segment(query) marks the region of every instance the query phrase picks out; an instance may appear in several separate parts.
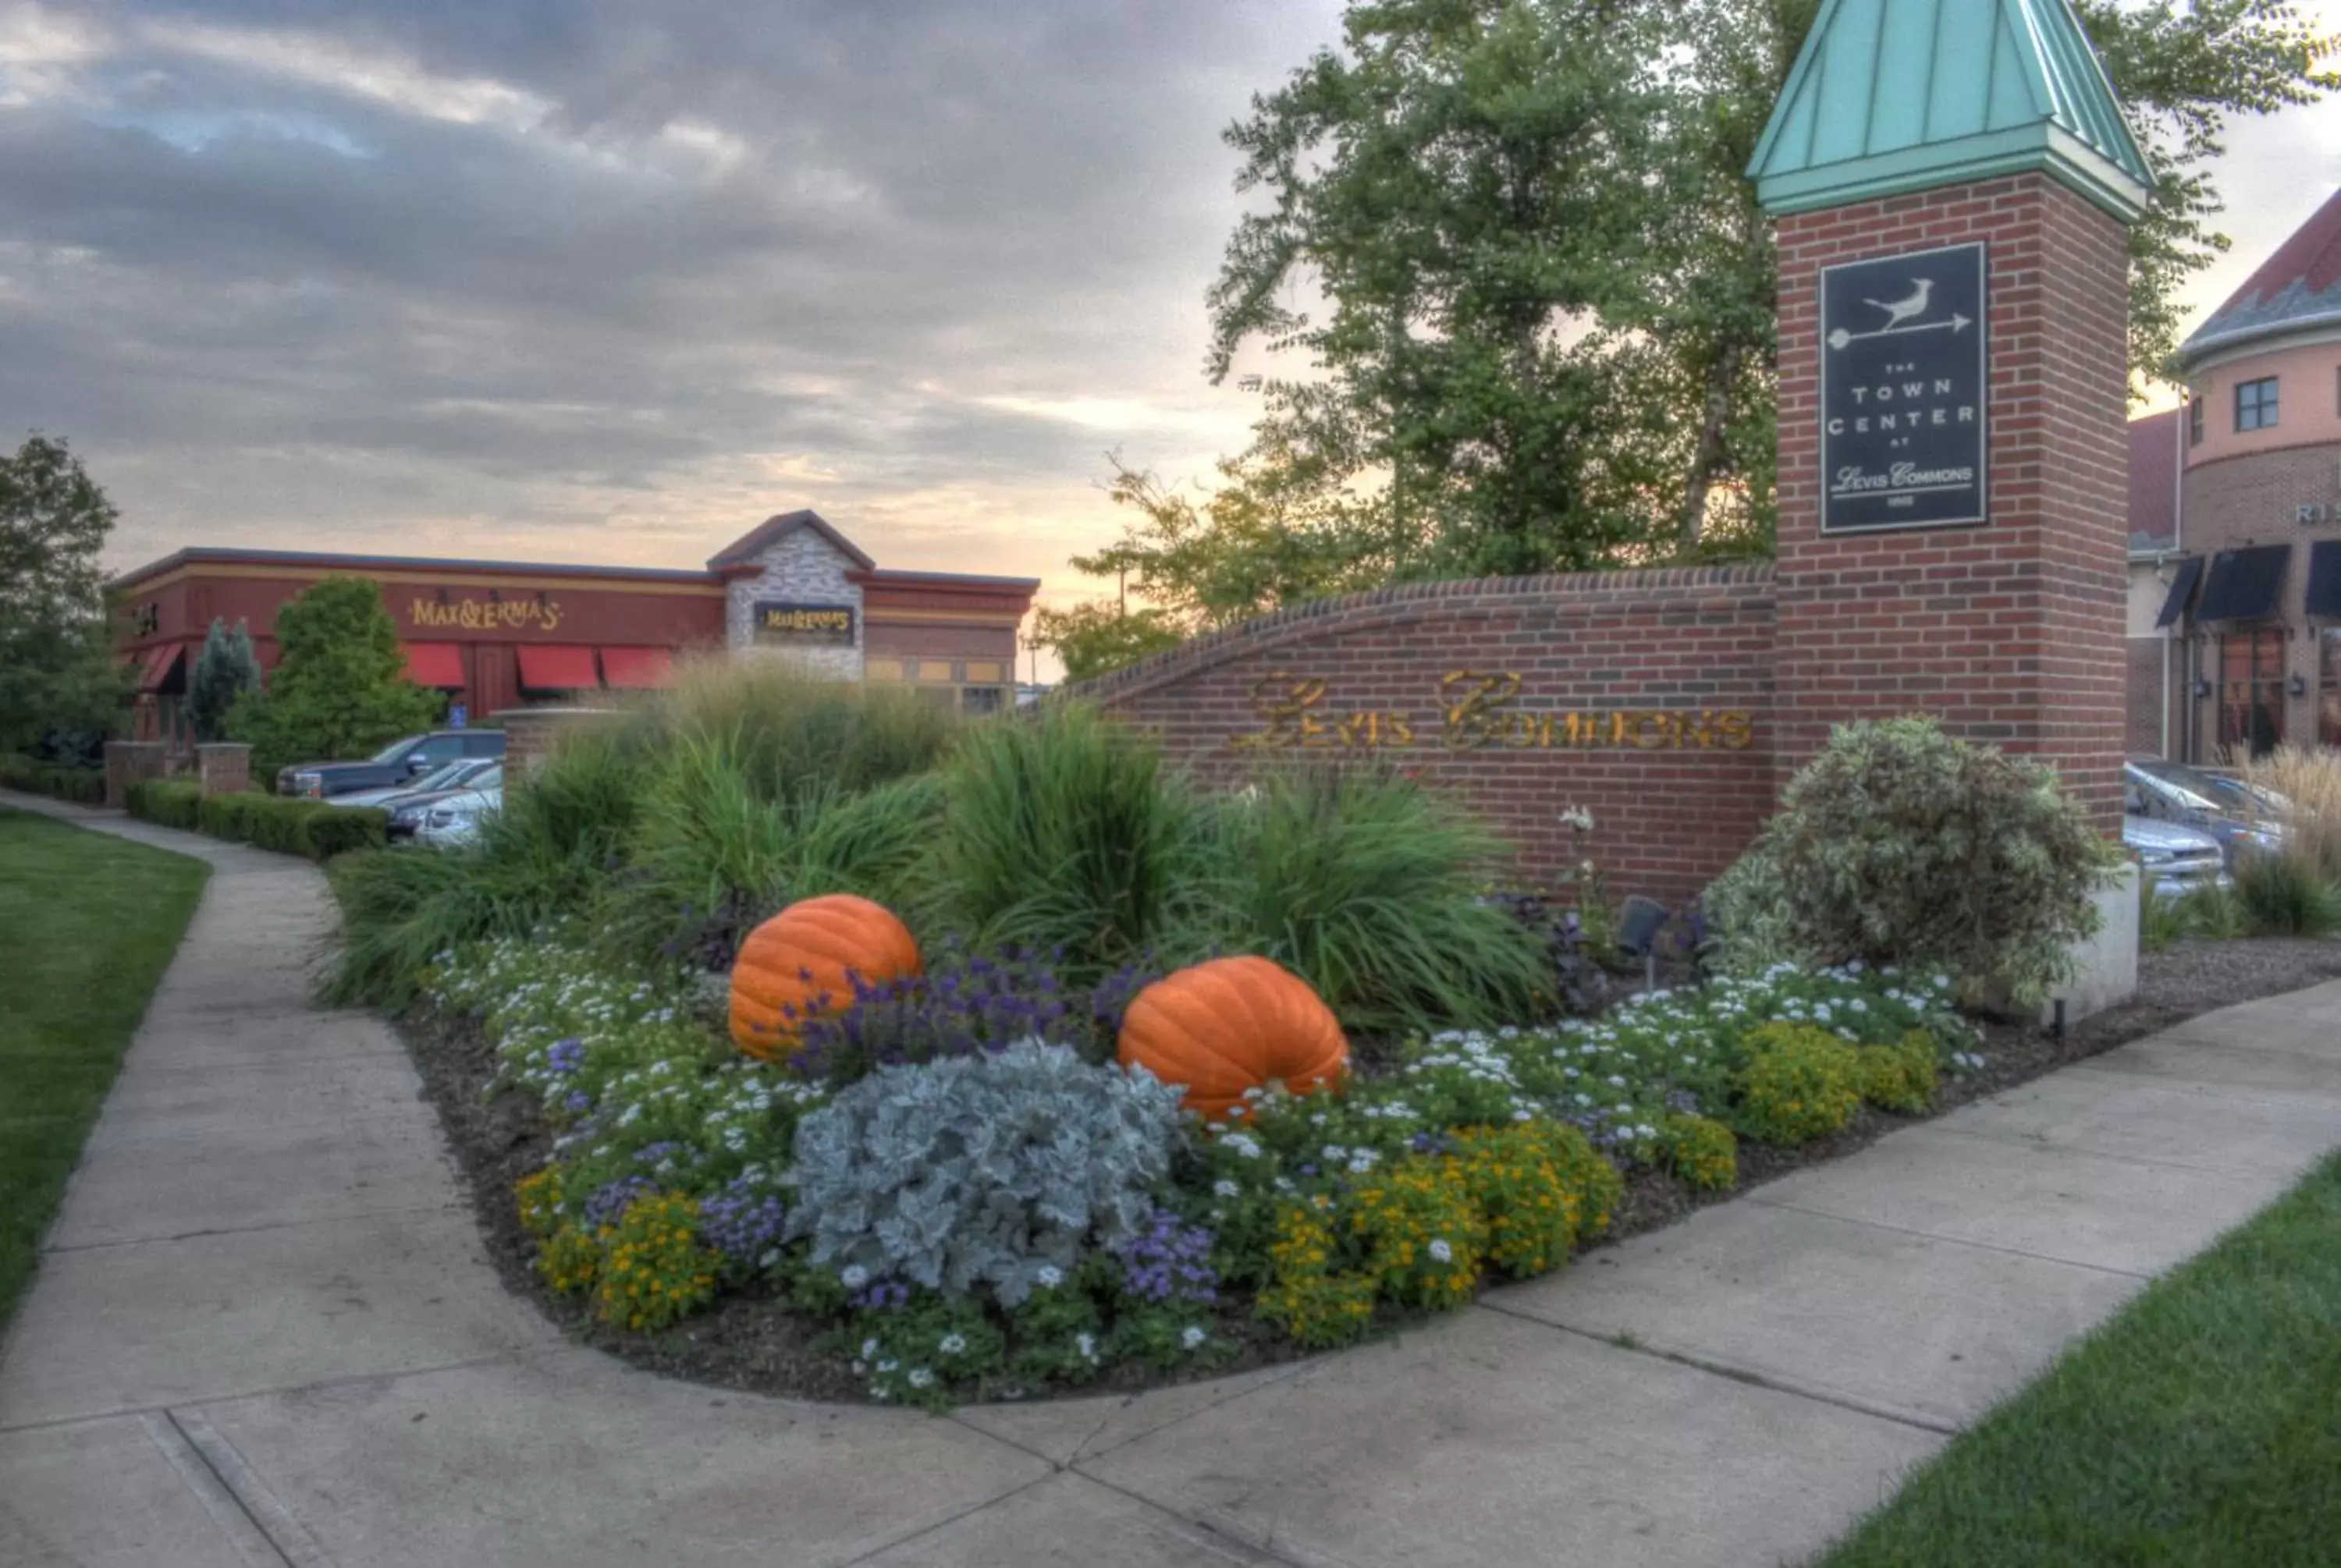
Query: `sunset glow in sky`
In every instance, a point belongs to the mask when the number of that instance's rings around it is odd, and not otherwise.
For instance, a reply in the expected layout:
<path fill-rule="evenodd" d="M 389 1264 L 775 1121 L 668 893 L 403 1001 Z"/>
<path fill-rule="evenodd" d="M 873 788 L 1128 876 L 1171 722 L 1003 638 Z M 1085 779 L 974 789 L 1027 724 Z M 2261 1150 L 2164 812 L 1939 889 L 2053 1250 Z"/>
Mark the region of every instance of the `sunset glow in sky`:
<path fill-rule="evenodd" d="M 668 8 L 603 0 L 230 0 L 201 5 L 0 3 L 0 438 L 36 427 L 69 438 L 124 511 L 108 564 L 123 569 L 192 543 L 692 566 L 772 512 L 813 506 L 886 565 L 1041 575 L 1054 603 L 1095 592 L 1064 561 L 1116 532 L 1103 453 L 1196 481 L 1244 442 L 1256 398 L 1204 382 L 1204 295 L 1238 206 L 1220 128 L 1337 31 L 1338 0 L 804 0 Z M 2240 126 L 2223 174 L 2236 251 L 2191 293 L 2205 314 L 2341 182 L 2341 104 Z M 2341 26 L 2341 0 L 2306 7 Z"/>

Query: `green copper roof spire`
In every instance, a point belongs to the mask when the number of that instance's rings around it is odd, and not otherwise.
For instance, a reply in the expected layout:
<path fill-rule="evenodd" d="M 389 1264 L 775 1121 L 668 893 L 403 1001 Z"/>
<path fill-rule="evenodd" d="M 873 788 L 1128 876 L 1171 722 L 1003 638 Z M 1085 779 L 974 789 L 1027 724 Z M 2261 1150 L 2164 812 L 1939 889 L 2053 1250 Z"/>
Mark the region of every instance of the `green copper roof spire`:
<path fill-rule="evenodd" d="M 1764 204 L 1774 213 L 1798 212 L 2027 170 L 2044 170 L 2127 223 L 2140 215 L 2152 178 L 2094 50 L 2067 0 L 1825 0 L 1749 167 Z"/>

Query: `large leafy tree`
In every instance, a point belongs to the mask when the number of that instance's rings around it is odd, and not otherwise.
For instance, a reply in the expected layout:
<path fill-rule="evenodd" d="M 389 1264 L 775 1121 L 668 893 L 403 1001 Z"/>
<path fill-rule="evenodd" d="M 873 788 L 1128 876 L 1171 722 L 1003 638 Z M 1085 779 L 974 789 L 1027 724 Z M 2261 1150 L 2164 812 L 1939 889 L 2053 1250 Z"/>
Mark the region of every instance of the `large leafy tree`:
<path fill-rule="evenodd" d="M 376 582 L 362 578 L 331 578 L 281 604 L 274 620 L 279 661 L 266 688 L 239 699 L 229 710 L 227 727 L 232 738 L 253 745 L 255 771 L 265 778 L 290 762 L 363 757 L 401 736 L 430 726 L 439 714 L 441 694 L 415 686 L 405 678 L 396 630 Z"/>
<path fill-rule="evenodd" d="M 118 724 L 128 692 L 127 674 L 111 651 L 99 555 L 118 514 L 65 442 L 35 433 L 11 456 L 0 457 L 0 749 L 39 752 L 72 760 L 86 760 L 99 740 Z"/>
<path fill-rule="evenodd" d="M 1819 0 L 1354 0 L 1339 46 L 1320 52 L 1227 133 L 1259 208 L 1239 223 L 1209 301 L 1214 333 L 1208 372 L 1259 386 L 1265 402 L 1252 450 L 1222 464 L 1220 489 L 1200 503 L 1155 490 L 1117 545 L 1075 565 L 1124 579 L 1181 626 L 1393 578 L 1545 571 L 1768 551 L 1774 489 L 1777 273 L 1772 229 L 1744 173 Z M 2232 117 L 2309 101 L 2335 87 L 2331 43 L 2276 0 L 2077 0 L 2157 177 L 2150 211 L 2131 234 L 2131 364 L 2140 386 L 2167 373 L 2184 283 L 2226 248 L 2212 165 Z M 1289 373 L 1243 374 L 1259 354 Z"/>

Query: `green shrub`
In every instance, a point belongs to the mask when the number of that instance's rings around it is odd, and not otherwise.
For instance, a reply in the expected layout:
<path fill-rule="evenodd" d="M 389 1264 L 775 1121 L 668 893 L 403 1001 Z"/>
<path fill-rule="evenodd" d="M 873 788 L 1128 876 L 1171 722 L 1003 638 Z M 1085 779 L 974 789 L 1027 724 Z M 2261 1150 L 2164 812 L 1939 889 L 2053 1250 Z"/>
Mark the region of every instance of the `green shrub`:
<path fill-rule="evenodd" d="M 1166 962 L 1200 956 L 1215 911 L 1224 900 L 1210 809 L 1151 741 L 1082 705 L 1062 705 L 1028 720 L 971 727 L 943 769 L 944 814 L 934 852 L 933 907 L 941 925 L 967 933 L 980 948 L 1020 944 L 1045 951 L 1061 948 L 1068 978 L 1084 985 L 1151 948 Z"/>
<path fill-rule="evenodd" d="M 1667 1168 L 1691 1188 L 1702 1191 L 1728 1191 L 1738 1183 L 1737 1141 L 1729 1127 L 1708 1117 L 1693 1114 L 1677 1114 L 1668 1116 L 1660 1127 L 1660 1153 Z"/>
<path fill-rule="evenodd" d="M 199 827 L 198 815 L 203 795 L 199 783 L 168 779 L 133 780 L 125 791 L 125 805 L 132 815 L 168 827 L 193 831 Z"/>
<path fill-rule="evenodd" d="M 2208 884 L 2191 889 L 2170 904 L 2181 934 L 2208 940 L 2232 940 L 2251 935 L 2251 921 L 2234 887 Z"/>
<path fill-rule="evenodd" d="M 855 795 L 834 788 L 805 788 L 787 800 L 766 800 L 752 789 L 728 738 L 684 739 L 650 779 L 643 791 L 623 873 L 612 883 L 599 923 L 614 951 L 635 959 L 684 956 L 708 968 L 725 969 L 739 942 L 756 923 L 794 899 L 833 892 L 853 892 L 898 909 L 909 903 L 912 872 L 931 841 L 941 810 L 941 786 L 931 777 L 907 777 Z"/>
<path fill-rule="evenodd" d="M 2341 929 L 2341 887 L 2326 878 L 2314 859 L 2306 855 L 2246 852 L 2238 858 L 2234 871 L 2234 895 L 2248 933 L 2254 936 L 2326 937 Z"/>
<path fill-rule="evenodd" d="M 0 787 L 44 795 L 67 802 L 90 806 L 104 804 L 105 778 L 101 769 L 62 766 L 17 753 L 0 754 Z"/>
<path fill-rule="evenodd" d="M 1785 789 L 1782 806 L 1748 854 L 1765 863 L 1728 872 L 1712 901 L 1725 934 L 1725 960 L 1735 972 L 1748 973 L 1784 956 L 1827 966 L 1849 961 L 1946 968 L 1974 989 L 2004 987 L 2016 1002 L 2034 1003 L 2069 971 L 2071 946 L 2093 934 L 2099 920 L 2091 897 L 2120 859 L 2119 849 L 2098 835 L 2046 765 L 1950 738 L 1931 719 L 1911 718 L 1845 724 Z M 1732 920 L 1747 933 L 1735 950 Z"/>
<path fill-rule="evenodd" d="M 2151 871 L 2142 871 L 2139 879 L 2139 928 L 2141 950 L 2151 952 L 2165 951 L 2177 940 L 2190 934 L 2183 897 L 2166 894 Z"/>
<path fill-rule="evenodd" d="M 299 850 L 320 863 L 353 850 L 383 848 L 386 842 L 387 812 L 371 807 L 340 807 L 327 804 L 301 819 L 298 824 Z"/>
<path fill-rule="evenodd" d="M 684 661 L 671 688 L 647 701 L 618 738 L 624 750 L 656 757 L 689 741 L 722 740 L 750 791 L 767 801 L 786 801 L 811 790 L 858 791 L 931 769 L 948 749 L 960 726 L 955 715 L 908 689 L 874 685 L 859 688 L 820 678 L 784 661 L 719 657 Z"/>
<path fill-rule="evenodd" d="M 1509 854 L 1505 843 L 1418 786 L 1383 769 L 1327 768 L 1273 773 L 1252 790 L 1212 799 L 1221 864 L 1213 881 L 1226 890 L 1210 905 L 1210 945 L 1271 958 L 1308 980 L 1349 1027 L 1372 1032 L 1519 1022 L 1530 1017 L 1550 985 L 1542 938 L 1506 910 L 1479 897 L 1489 872 Z"/>
<path fill-rule="evenodd" d="M 1749 1032 L 1746 1041 L 1748 1056 L 1738 1077 L 1737 1121 L 1747 1135 L 1775 1145 L 1796 1146 L 1840 1129 L 1850 1121 L 1861 1105 L 1861 1070 L 1858 1049 L 1824 1029 L 1809 1025 L 1777 1021 Z"/>
<path fill-rule="evenodd" d="M 1857 1050 L 1860 1095 L 1869 1104 L 1907 1115 L 1922 1115 L 1932 1107 L 1939 1081 L 1938 1048 L 1933 1037 L 1923 1031 L 1912 1031 L 1897 1044 L 1864 1047 Z"/>

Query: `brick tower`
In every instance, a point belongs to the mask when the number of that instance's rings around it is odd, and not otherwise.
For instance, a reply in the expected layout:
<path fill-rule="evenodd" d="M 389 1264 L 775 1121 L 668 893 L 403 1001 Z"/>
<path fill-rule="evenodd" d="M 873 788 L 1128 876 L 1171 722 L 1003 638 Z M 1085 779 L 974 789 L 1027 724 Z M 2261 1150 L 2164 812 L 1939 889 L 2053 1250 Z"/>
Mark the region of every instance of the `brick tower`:
<path fill-rule="evenodd" d="M 1749 168 L 1780 224 L 1778 760 L 1781 781 L 1843 720 L 1924 710 L 1961 736 L 2048 759 L 2109 833 L 2119 827 L 2124 729 L 2127 461 L 2127 230 L 2147 202 L 2149 174 L 2102 70 L 2067 0 L 1826 0 Z"/>

